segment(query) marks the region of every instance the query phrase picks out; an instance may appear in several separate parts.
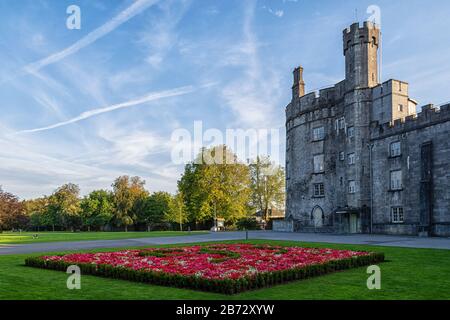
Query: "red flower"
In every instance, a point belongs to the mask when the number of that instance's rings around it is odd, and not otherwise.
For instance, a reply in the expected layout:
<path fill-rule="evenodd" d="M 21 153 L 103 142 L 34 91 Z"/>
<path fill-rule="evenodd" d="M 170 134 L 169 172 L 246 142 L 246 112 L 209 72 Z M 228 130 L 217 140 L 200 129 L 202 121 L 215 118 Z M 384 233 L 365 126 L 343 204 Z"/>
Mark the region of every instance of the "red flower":
<path fill-rule="evenodd" d="M 370 253 L 344 250 L 276 246 L 244 244 L 216 244 L 205 246 L 191 246 L 166 249 L 152 248 L 141 250 L 126 250 L 115 252 L 91 253 L 78 253 L 59 256 L 49 256 L 41 257 L 45 260 L 62 261 L 74 264 L 78 263 L 103 264 L 119 267 L 127 267 L 135 270 L 154 271 L 189 276 L 196 276 L 208 279 L 237 279 L 254 275 L 258 273 L 286 270 L 308 265 L 324 263 L 333 260 L 339 260 L 362 255 L 366 255 Z"/>

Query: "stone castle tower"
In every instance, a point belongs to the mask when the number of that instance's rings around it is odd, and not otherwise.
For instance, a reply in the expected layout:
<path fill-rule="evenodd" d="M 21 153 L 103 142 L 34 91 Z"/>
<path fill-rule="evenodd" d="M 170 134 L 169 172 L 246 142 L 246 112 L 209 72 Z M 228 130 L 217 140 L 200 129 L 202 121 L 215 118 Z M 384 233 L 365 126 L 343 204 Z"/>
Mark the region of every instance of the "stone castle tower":
<path fill-rule="evenodd" d="M 440 110 L 430 107 L 425 108 L 428 113 L 416 114 L 417 102 L 408 96 L 408 83 L 392 79 L 380 84 L 378 54 L 381 41 L 379 28 L 370 22 L 365 22 L 361 27 L 358 22 L 343 30 L 343 51 L 345 58 L 345 79 L 331 87 L 306 94 L 302 67 L 295 68 L 292 92 L 292 100 L 286 109 L 286 185 L 287 189 L 286 220 L 275 227 L 296 231 L 333 232 L 348 233 L 369 232 L 415 234 L 450 235 L 450 183 L 448 177 L 450 161 L 450 149 L 448 139 L 450 128 L 449 106 L 441 106 Z M 431 171 L 435 163 L 441 163 L 435 170 L 447 169 L 447 178 L 442 185 L 436 184 L 440 177 L 434 179 L 434 185 L 421 186 L 424 173 L 420 168 L 429 167 Z M 433 142 L 441 144 L 441 149 L 433 148 L 429 157 L 419 158 L 423 146 Z M 413 199 L 420 199 L 419 192 L 425 189 L 430 191 L 428 199 L 422 199 L 428 206 L 420 209 Z M 436 193 L 445 189 L 442 202 L 436 203 Z M 388 131 L 395 124 L 394 135 L 385 136 L 380 130 Z M 440 118 L 439 127 L 435 122 L 435 117 Z M 422 163 L 428 158 L 434 163 Z M 433 137 L 425 132 L 433 132 Z"/>
<path fill-rule="evenodd" d="M 380 30 L 374 25 L 368 22 L 366 22 L 362 28 L 357 23 L 348 28 L 343 31 L 344 52 L 345 60 L 345 76 L 348 89 L 366 88 L 370 88 L 378 85 L 378 53 L 380 37 Z"/>

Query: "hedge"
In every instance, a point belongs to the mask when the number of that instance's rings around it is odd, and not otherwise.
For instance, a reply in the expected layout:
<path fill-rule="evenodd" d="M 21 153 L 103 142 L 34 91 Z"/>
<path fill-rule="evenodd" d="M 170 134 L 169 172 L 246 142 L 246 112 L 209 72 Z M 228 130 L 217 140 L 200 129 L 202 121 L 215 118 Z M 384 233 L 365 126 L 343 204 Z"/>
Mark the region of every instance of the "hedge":
<path fill-rule="evenodd" d="M 25 260 L 25 266 L 54 270 L 65 271 L 71 265 L 75 265 L 79 266 L 82 274 L 86 274 L 124 280 L 167 286 L 205 291 L 231 295 L 245 291 L 250 290 L 258 289 L 291 281 L 299 280 L 322 275 L 333 272 L 380 263 L 384 261 L 384 253 L 372 253 L 367 255 L 338 260 L 333 260 L 320 264 L 314 264 L 301 267 L 271 272 L 259 273 L 238 279 L 208 279 L 195 276 L 189 276 L 144 270 L 135 270 L 123 267 L 116 267 L 105 264 L 72 263 L 61 261 L 47 261 L 40 257 L 30 257 Z"/>

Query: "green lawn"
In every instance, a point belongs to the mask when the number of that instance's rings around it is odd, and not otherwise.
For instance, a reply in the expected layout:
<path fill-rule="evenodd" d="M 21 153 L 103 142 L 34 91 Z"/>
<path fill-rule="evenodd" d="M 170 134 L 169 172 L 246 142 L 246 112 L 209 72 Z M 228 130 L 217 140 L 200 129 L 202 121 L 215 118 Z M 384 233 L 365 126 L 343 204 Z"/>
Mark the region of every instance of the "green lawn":
<path fill-rule="evenodd" d="M 347 249 L 377 251 L 385 252 L 387 262 L 380 264 L 382 286 L 381 290 L 368 290 L 366 286 L 367 275 L 366 268 L 354 269 L 259 290 L 246 292 L 232 296 L 175 288 L 157 286 L 91 276 L 82 276 L 81 284 L 82 290 L 67 290 L 66 285 L 67 275 L 63 272 L 24 267 L 24 260 L 28 255 L 16 255 L 0 256 L 0 299 L 224 299 L 228 300 L 239 299 L 450 299 L 450 251 L 444 250 L 399 248 L 333 244 L 318 244 L 281 241 L 251 240 L 250 243 L 265 243 L 282 245 L 323 247 Z M 95 251 L 109 251 L 105 249 Z"/>
<path fill-rule="evenodd" d="M 179 236 L 193 234 L 205 234 L 208 232 L 202 232 L 194 231 L 190 233 L 189 232 L 171 231 L 155 231 L 151 232 L 27 232 L 17 233 L 19 232 L 11 233 L 0 233 L 0 245 L 15 244 L 21 244 L 41 242 L 73 241 L 86 240 L 101 240 L 124 239 L 154 237 Z M 33 240 L 33 234 L 38 234 L 37 238 Z"/>

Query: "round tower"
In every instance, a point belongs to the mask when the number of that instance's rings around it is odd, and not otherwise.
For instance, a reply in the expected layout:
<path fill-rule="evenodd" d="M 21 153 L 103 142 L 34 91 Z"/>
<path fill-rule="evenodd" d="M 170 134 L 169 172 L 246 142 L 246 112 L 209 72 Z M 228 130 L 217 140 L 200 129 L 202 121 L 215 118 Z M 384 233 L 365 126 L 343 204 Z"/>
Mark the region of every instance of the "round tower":
<path fill-rule="evenodd" d="M 350 90 L 358 88 L 370 88 L 379 84 L 378 73 L 378 50 L 380 43 L 380 30 L 372 22 L 366 21 L 361 28 L 359 23 L 355 23 L 343 31 L 343 40 L 345 61 L 346 77 L 346 84 L 347 90 Z"/>

